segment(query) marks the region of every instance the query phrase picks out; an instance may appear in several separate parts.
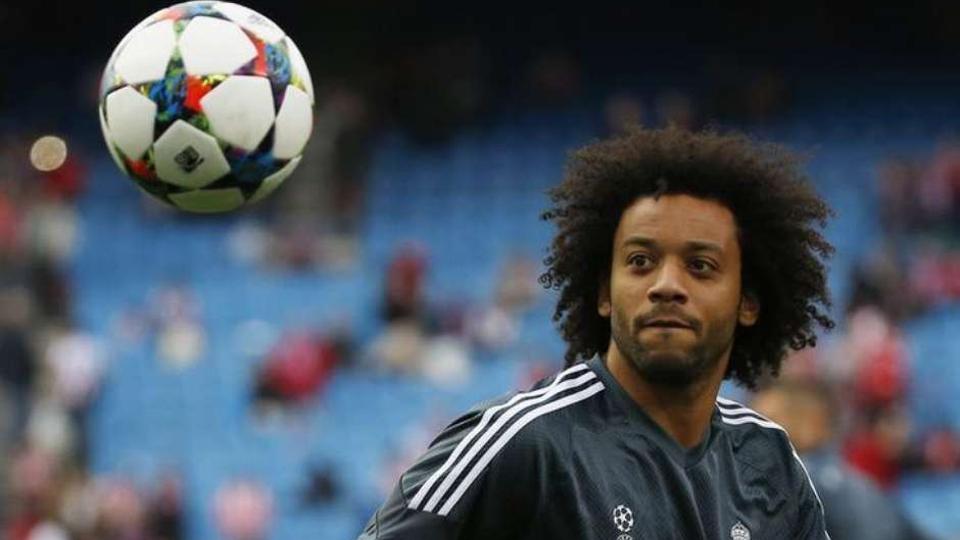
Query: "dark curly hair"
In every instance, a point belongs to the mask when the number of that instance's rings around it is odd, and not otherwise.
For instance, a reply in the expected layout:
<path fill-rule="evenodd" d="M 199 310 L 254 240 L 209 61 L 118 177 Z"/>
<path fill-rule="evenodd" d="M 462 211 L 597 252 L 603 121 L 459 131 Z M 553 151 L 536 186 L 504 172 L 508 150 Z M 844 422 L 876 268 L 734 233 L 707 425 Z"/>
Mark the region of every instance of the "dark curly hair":
<path fill-rule="evenodd" d="M 666 194 L 685 194 L 718 202 L 729 208 L 735 217 L 741 249 L 743 289 L 758 299 L 761 309 L 757 323 L 751 327 L 737 326 L 727 376 L 752 389 L 764 373 L 776 376 L 789 348 L 795 350 L 816 345 L 816 325 L 829 330 L 835 325 L 826 312 L 830 306 L 825 261 L 834 250 L 820 233 L 832 211 L 809 185 L 798 157 L 778 145 L 758 143 L 741 134 L 727 134 L 714 131 L 692 132 L 671 128 L 660 130 L 636 130 L 620 137 L 591 144 L 572 153 L 563 182 L 549 191 L 552 205 L 541 217 L 558 227 L 544 262 L 547 268 L 539 283 L 560 291 L 553 318 L 568 346 L 565 357 L 567 366 L 605 352 L 611 339 L 610 321 L 596 312 L 601 284 L 608 278 L 612 262 L 613 238 L 623 211 L 639 197 Z"/>

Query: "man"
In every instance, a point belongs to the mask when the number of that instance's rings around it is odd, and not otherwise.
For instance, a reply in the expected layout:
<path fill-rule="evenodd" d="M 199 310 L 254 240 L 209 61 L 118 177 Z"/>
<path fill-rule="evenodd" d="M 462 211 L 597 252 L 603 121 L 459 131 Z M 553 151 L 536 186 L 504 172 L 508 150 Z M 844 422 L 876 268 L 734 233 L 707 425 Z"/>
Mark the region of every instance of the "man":
<path fill-rule="evenodd" d="M 789 432 L 796 449 L 808 465 L 811 477 L 829 511 L 826 517 L 826 527 L 833 540 L 923 540 L 932 538 L 915 526 L 893 500 L 889 498 L 866 476 L 843 463 L 836 445 L 834 433 L 840 412 L 829 388 L 816 381 L 780 381 L 758 391 L 751 402 L 756 409 L 785 427 Z"/>
<path fill-rule="evenodd" d="M 832 250 L 820 233 L 830 210 L 808 186 L 796 160 L 778 147 L 756 145 L 743 136 L 670 130 L 638 132 L 583 148 L 573 155 L 565 180 L 551 192 L 554 206 L 543 215 L 558 227 L 540 282 L 560 291 L 555 317 L 567 345 L 567 369 L 523 392 L 480 405 L 448 425 L 411 469 L 402 475 L 393 493 L 368 523 L 360 539 L 738 540 L 827 539 L 821 504 L 783 429 L 739 404 L 717 397 L 722 380 L 729 377 L 749 387 L 764 373 L 776 373 L 787 350 L 815 344 L 815 328 L 834 324 L 823 312 L 828 302 L 823 258 Z"/>

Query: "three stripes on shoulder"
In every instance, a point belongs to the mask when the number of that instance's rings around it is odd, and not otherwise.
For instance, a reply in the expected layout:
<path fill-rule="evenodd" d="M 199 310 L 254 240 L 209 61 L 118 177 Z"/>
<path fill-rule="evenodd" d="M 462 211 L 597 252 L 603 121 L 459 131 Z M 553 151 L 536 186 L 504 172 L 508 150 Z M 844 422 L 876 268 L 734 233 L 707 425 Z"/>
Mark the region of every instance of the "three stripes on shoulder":
<path fill-rule="evenodd" d="M 749 423 L 786 432 L 783 427 L 758 413 L 752 409 L 746 407 L 738 402 L 718 396 L 716 402 L 719 411 L 723 422 L 730 425 L 740 425 Z"/>
<path fill-rule="evenodd" d="M 580 363 L 560 372 L 549 385 L 530 391 L 518 393 L 506 402 L 486 409 L 475 427 L 464 437 L 445 461 L 426 481 L 415 494 L 408 504 L 410 509 L 447 515 L 500 451 L 523 427 L 539 417 L 584 400 L 603 390 L 604 385 L 587 365 Z"/>

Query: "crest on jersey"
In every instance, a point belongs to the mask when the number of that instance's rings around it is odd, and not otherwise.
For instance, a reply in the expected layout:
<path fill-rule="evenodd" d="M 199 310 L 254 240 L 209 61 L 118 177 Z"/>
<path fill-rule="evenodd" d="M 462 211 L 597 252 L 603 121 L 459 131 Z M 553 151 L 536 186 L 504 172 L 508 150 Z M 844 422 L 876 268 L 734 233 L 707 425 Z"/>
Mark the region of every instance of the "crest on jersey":
<path fill-rule="evenodd" d="M 630 508 L 623 505 L 618 505 L 613 512 L 613 518 L 615 526 L 622 532 L 626 533 L 630 531 L 634 524 L 634 519 L 632 511 Z"/>
<path fill-rule="evenodd" d="M 750 540 L 751 536 L 749 529 L 739 521 L 731 528 L 730 535 L 731 540 Z"/>

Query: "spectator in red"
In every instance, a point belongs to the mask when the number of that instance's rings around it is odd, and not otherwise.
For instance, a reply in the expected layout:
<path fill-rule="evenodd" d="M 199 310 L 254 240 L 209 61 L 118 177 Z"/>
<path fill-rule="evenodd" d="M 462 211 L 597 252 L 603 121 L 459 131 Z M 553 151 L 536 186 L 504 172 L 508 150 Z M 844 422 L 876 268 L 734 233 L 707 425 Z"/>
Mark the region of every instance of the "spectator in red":
<path fill-rule="evenodd" d="M 60 167 L 51 171 L 43 173 L 43 189 L 44 195 L 51 199 L 67 201 L 72 201 L 83 189 L 86 183 L 86 168 L 72 152 Z"/>
<path fill-rule="evenodd" d="M 842 462 L 834 444 L 840 410 L 831 388 L 814 378 L 802 380 L 779 380 L 761 389 L 755 394 L 752 404 L 757 410 L 781 425 L 789 432 L 791 441 L 804 462 L 826 509 L 826 528 L 832 540 L 925 540 L 930 538 L 916 527 L 898 507 L 895 501 L 881 491 L 866 475 Z"/>
<path fill-rule="evenodd" d="M 264 365 L 257 377 L 255 398 L 262 406 L 274 403 L 283 405 L 303 402 L 318 394 L 323 389 L 330 378 L 335 367 L 340 363 L 343 350 L 342 340 L 336 337 L 318 337 L 310 332 L 294 332 L 281 339 L 278 345 L 270 352 Z"/>
<path fill-rule="evenodd" d="M 901 407 L 893 404 L 870 409 L 859 427 L 855 429 L 844 445 L 843 454 L 846 462 L 870 478 L 882 489 L 889 490 L 896 486 L 904 466 L 908 465 L 907 460 L 910 425 L 909 419 Z"/>
<path fill-rule="evenodd" d="M 852 361 L 851 378 L 848 384 L 853 388 L 853 403 L 858 411 L 866 411 L 887 406 L 898 402 L 904 398 L 909 384 L 909 361 L 908 352 L 900 331 L 880 309 L 872 306 L 863 306 L 850 314 L 845 349 L 842 354 Z"/>

